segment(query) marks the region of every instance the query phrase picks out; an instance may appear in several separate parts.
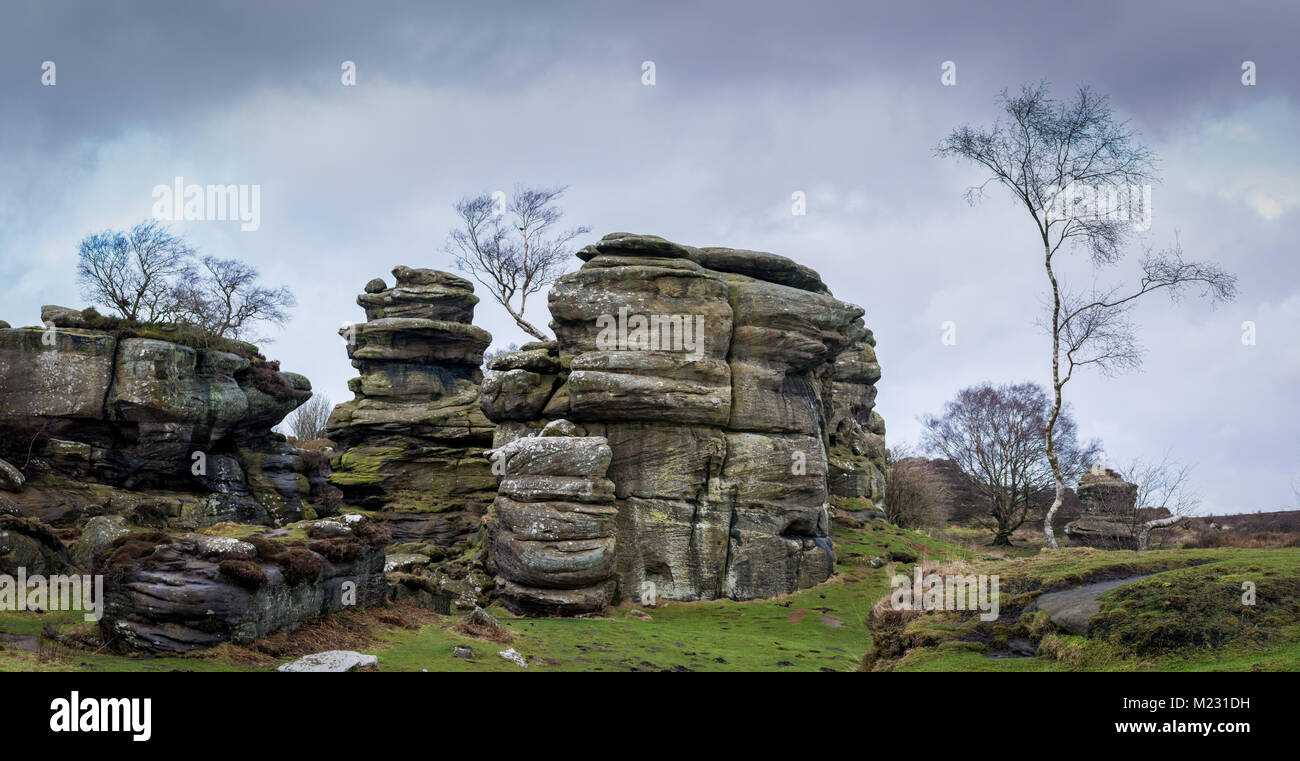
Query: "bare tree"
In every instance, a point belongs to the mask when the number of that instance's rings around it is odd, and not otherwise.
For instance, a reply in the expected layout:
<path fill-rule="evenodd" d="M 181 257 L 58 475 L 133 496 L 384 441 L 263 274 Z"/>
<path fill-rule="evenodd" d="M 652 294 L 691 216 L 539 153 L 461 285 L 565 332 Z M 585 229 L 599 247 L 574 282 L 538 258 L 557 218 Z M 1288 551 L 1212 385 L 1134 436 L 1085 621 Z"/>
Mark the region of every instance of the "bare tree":
<path fill-rule="evenodd" d="M 297 408 L 286 420 L 286 424 L 294 437 L 301 443 L 324 438 L 328 420 L 333 408 L 333 404 L 328 396 L 314 393 L 305 403 Z"/>
<path fill-rule="evenodd" d="M 1195 514 L 1200 502 L 1200 496 L 1191 490 L 1191 466 L 1165 457 L 1158 461 L 1148 461 L 1138 458 L 1119 468 L 1127 480 L 1137 485 L 1136 508 L 1163 508 L 1169 512 L 1168 516 L 1146 520 L 1140 510 L 1134 512 L 1132 519 L 1132 534 L 1137 537 L 1139 551 L 1149 549 L 1152 531 L 1170 527 Z"/>
<path fill-rule="evenodd" d="M 461 200 L 455 208 L 463 226 L 451 231 L 444 249 L 454 257 L 455 265 L 488 289 L 493 298 L 504 307 L 520 328 L 539 340 L 548 340 L 548 336 L 525 319 L 526 302 L 529 296 L 549 286 L 564 270 L 571 252 L 568 247 L 576 237 L 591 232 L 586 226 L 555 232 L 551 231 L 564 215 L 555 205 L 567 187 L 543 189 L 518 186 L 507 205 L 486 194 Z"/>
<path fill-rule="evenodd" d="M 206 256 L 201 259 L 201 268 L 188 267 L 178 278 L 174 291 L 178 321 L 196 326 L 209 335 L 232 339 L 253 340 L 252 329 L 259 323 L 282 325 L 289 319 L 288 310 L 297 304 L 288 287 L 268 288 L 258 284 L 259 274 L 255 268 L 237 260 Z"/>
<path fill-rule="evenodd" d="M 994 386 L 986 383 L 960 390 L 954 399 L 946 403 L 942 415 L 927 415 L 922 418 L 924 447 L 932 453 L 951 459 L 976 486 L 984 503 L 983 517 L 976 523 L 995 532 L 993 545 L 1009 545 L 1011 535 L 1026 522 L 1041 495 L 1053 487 L 1058 473 L 1072 483 L 1094 463 L 1100 452 L 1099 441 L 1078 442 L 1076 425 L 1067 408 L 1058 412 L 1041 385 L 1026 383 Z M 1049 424 L 1056 414 L 1056 461 L 1050 461 L 1047 447 Z"/>
<path fill-rule="evenodd" d="M 126 232 L 109 230 L 87 236 L 80 242 L 78 252 L 78 280 L 85 298 L 93 304 L 112 308 L 123 318 L 134 321 L 157 322 L 175 318 L 176 310 L 172 279 L 183 271 L 194 252 L 183 239 L 155 220 L 145 220 Z"/>
<path fill-rule="evenodd" d="M 1234 298 L 1236 278 L 1215 265 L 1183 261 L 1179 244 L 1160 252 L 1147 251 L 1141 262 L 1142 275 L 1137 285 L 1070 290 L 1062 281 L 1055 257 L 1067 240 L 1089 253 L 1095 277 L 1100 270 L 1121 260 L 1131 238 L 1140 227 L 1131 218 L 1144 188 L 1154 181 L 1155 156 L 1138 142 L 1125 122 L 1117 122 L 1106 99 L 1083 86 L 1068 104 L 1051 99 L 1045 82 L 1034 86 L 1023 86 L 1016 97 L 1002 91 L 998 103 L 1007 115 L 988 130 L 963 126 L 951 132 L 938 148 L 938 155 L 968 160 L 990 172 L 985 182 L 966 191 L 969 203 L 977 202 L 990 182 L 1004 186 L 1031 216 L 1043 248 L 1043 264 L 1051 292 L 1050 316 L 1045 325 L 1052 338 L 1052 384 L 1054 400 L 1046 431 L 1047 454 L 1055 480 L 1055 497 L 1043 521 L 1049 547 L 1058 547 L 1051 521 L 1064 500 L 1066 473 L 1059 461 L 1062 391 L 1076 369 L 1092 365 L 1107 375 L 1137 367 L 1142 356 L 1128 312 L 1139 297 L 1162 290 L 1175 299 L 1188 287 L 1197 286 L 1214 301 Z M 1116 202 L 1128 201 L 1128 213 L 1116 213 Z M 1149 223 L 1150 205 L 1143 201 L 1140 206 Z"/>
<path fill-rule="evenodd" d="M 923 461 L 909 444 L 902 442 L 886 449 L 887 470 L 883 510 L 888 521 L 903 528 L 934 527 L 944 523 L 939 504 L 947 496 L 941 484 L 927 477 Z"/>

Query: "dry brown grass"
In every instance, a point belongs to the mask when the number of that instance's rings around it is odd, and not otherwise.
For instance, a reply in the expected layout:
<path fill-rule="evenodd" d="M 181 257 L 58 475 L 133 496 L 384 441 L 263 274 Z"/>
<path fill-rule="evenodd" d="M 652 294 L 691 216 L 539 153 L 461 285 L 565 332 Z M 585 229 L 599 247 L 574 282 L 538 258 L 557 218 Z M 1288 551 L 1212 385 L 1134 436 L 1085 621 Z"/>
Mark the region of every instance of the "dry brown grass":
<path fill-rule="evenodd" d="M 398 602 L 375 608 L 347 610 L 309 619 L 295 630 L 274 634 L 244 645 L 222 644 L 195 656 L 219 658 L 247 667 L 264 667 L 278 664 L 284 660 L 329 650 L 360 650 L 381 640 L 384 629 L 398 628 L 410 630 L 438 622 L 441 617 L 433 611 L 404 602 Z"/>
<path fill-rule="evenodd" d="M 506 628 L 499 626 L 494 627 L 471 621 L 469 617 L 465 616 L 452 626 L 452 630 L 465 636 L 504 645 L 510 644 L 513 640 L 513 636 Z"/>

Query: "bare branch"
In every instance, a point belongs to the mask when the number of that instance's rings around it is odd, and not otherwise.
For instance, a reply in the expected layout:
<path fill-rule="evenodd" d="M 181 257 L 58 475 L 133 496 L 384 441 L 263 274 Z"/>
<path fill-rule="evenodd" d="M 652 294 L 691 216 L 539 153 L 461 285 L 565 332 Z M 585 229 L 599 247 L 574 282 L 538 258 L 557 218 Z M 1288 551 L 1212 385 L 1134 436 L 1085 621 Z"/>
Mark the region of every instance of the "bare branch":
<path fill-rule="evenodd" d="M 548 336 L 524 318 L 528 297 L 546 288 L 563 273 L 571 254 L 570 246 L 576 238 L 591 231 L 586 227 L 552 231 L 564 215 L 555 205 L 567 188 L 563 187 L 545 189 L 516 186 L 513 198 L 505 209 L 499 209 L 493 198 L 487 194 L 461 200 L 455 207 L 462 224 L 450 232 L 444 248 L 453 258 L 455 265 L 485 287 L 497 302 L 503 306 L 521 329 L 540 340 L 547 340 Z"/>

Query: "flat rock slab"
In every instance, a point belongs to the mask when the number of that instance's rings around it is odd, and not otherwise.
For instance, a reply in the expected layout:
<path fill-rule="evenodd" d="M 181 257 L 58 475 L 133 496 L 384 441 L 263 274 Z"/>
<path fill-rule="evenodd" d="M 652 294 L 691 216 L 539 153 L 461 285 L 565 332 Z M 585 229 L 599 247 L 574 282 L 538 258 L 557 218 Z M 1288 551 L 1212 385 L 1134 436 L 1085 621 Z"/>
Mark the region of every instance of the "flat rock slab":
<path fill-rule="evenodd" d="M 305 656 L 296 661 L 279 666 L 276 671 L 283 672 L 348 672 L 363 668 L 376 667 L 378 663 L 378 656 L 362 654 L 354 651 L 334 650 Z"/>
<path fill-rule="evenodd" d="M 1088 631 L 1091 617 L 1100 613 L 1100 604 L 1096 598 L 1109 589 L 1147 577 L 1147 574 L 1119 579 L 1109 580 L 1075 587 L 1060 591 L 1047 593 L 1039 596 L 1029 608 L 1046 611 L 1052 623 L 1071 634 L 1084 635 Z"/>

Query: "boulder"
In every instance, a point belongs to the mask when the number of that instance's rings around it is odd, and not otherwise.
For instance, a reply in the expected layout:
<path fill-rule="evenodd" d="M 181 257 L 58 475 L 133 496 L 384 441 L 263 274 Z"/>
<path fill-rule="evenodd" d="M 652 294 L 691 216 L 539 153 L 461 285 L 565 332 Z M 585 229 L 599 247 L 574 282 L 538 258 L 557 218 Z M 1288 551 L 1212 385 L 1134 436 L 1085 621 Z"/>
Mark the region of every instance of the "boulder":
<path fill-rule="evenodd" d="M 349 672 L 361 669 L 373 669 L 378 667 L 378 656 L 362 654 L 354 651 L 334 650 L 304 656 L 295 661 L 277 666 L 277 672 Z"/>
<path fill-rule="evenodd" d="M 15 492 L 20 491 L 25 483 L 25 479 L 21 472 L 15 467 L 3 459 L 0 459 L 0 489 Z"/>
<path fill-rule="evenodd" d="M 93 564 L 95 556 L 115 539 L 130 531 L 125 526 L 125 518 L 121 516 L 96 516 L 89 519 L 83 527 L 80 535 L 69 548 L 68 552 L 71 562 L 80 568 L 89 570 Z"/>
<path fill-rule="evenodd" d="M 17 576 L 20 568 L 28 576 L 62 573 L 71 570 L 68 554 L 62 542 L 50 527 L 37 519 L 14 514 L 16 510 L 11 510 L 0 504 L 0 575 Z"/>

